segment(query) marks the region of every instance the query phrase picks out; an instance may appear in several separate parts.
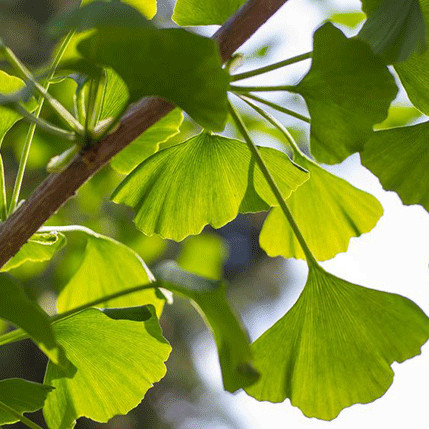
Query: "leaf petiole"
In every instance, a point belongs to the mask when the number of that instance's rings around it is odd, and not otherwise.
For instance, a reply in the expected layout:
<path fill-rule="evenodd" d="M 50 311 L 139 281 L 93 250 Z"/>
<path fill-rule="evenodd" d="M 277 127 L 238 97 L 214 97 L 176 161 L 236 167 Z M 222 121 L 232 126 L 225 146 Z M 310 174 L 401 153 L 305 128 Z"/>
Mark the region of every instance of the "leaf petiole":
<path fill-rule="evenodd" d="M 304 54 L 300 55 L 266 66 L 247 72 L 242 73 L 231 76 L 231 82 L 242 80 L 252 77 L 260 75 L 274 70 L 290 65 L 312 58 L 312 51 Z"/>
<path fill-rule="evenodd" d="M 232 85 L 231 84 L 229 90 L 235 93 L 240 94 L 246 94 L 250 92 L 270 92 L 285 91 L 295 93 L 296 91 L 295 86 L 291 85 L 269 86 L 248 86 L 244 87 Z"/>

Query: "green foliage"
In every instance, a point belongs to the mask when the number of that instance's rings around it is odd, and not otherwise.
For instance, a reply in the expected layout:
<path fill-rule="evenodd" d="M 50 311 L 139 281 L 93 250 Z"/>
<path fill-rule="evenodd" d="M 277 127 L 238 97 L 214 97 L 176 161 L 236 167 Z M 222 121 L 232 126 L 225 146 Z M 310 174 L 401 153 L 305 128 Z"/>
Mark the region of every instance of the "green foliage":
<path fill-rule="evenodd" d="M 329 19 L 333 22 L 337 24 L 343 25 L 348 27 L 353 28 L 360 24 L 365 18 L 365 14 L 361 12 L 345 12 L 343 13 L 335 13 L 331 15 Z"/>
<path fill-rule="evenodd" d="M 132 7 L 137 10 L 147 18 L 149 19 L 153 18 L 157 11 L 157 0 L 121 0 L 121 2 Z M 89 3 L 94 2 L 94 0 L 82 0 L 81 6 L 83 6 Z M 110 1 L 108 0 L 102 0 L 105 1 Z M 116 2 L 111 2 L 114 3 Z"/>
<path fill-rule="evenodd" d="M 114 192 L 112 198 L 115 203 L 123 203 L 135 208 L 136 212 L 135 222 L 137 227 L 148 235 L 155 233 L 181 242 L 187 235 L 199 234 L 206 224 L 219 228 L 234 219 L 237 215 L 247 190 L 245 211 L 260 211 L 259 201 L 262 200 L 270 204 L 275 204 L 272 192 L 266 184 L 260 171 L 251 161 L 251 155 L 245 144 L 239 141 L 207 133 L 203 133 L 181 144 L 161 151 L 149 158 L 131 173 Z M 272 169 L 275 177 L 279 179 L 284 196 L 288 197 L 290 193 L 306 180 L 308 175 L 292 163 L 284 153 L 269 148 L 262 148 L 262 152 Z"/>
<path fill-rule="evenodd" d="M 340 252 L 346 252 L 351 237 L 357 237 L 373 228 L 383 213 L 381 205 L 373 196 L 354 187 L 344 180 L 337 177 L 326 171 L 304 156 L 298 156 L 294 160 L 310 172 L 310 179 L 294 192 L 288 200 L 288 205 L 303 235 L 317 260 L 322 261 L 333 257 Z M 305 255 L 283 213 L 279 208 L 275 208 L 269 215 L 264 224 L 260 237 L 260 246 L 271 256 L 283 256 L 287 258 L 305 259 Z"/>
<path fill-rule="evenodd" d="M 371 135 L 374 124 L 381 122 L 387 117 L 388 107 L 396 96 L 397 90 L 394 79 L 380 59 L 376 57 L 365 43 L 355 39 L 347 39 L 333 24 L 327 23 L 315 32 L 313 59 L 311 70 L 295 88 L 306 100 L 311 117 L 311 132 L 310 143 L 312 153 L 317 160 L 329 164 L 341 162 L 350 155 L 361 150 Z"/>
<path fill-rule="evenodd" d="M 393 381 L 393 372 L 390 366 L 394 361 L 401 362 L 420 353 L 420 348 L 427 340 L 429 333 L 429 319 L 414 303 L 404 297 L 357 286 L 323 271 L 320 267 L 310 266 L 307 283 L 299 299 L 288 313 L 252 344 L 256 368 L 261 372 L 261 379 L 245 391 L 259 400 L 281 402 L 289 397 L 293 406 L 299 407 L 306 416 L 327 420 L 333 420 L 342 409 L 356 403 L 368 403 L 383 395 Z"/>
<path fill-rule="evenodd" d="M 111 317 L 96 309 L 88 309 L 73 316 L 57 322 L 52 326 L 59 341 L 78 370 L 73 378 L 65 378 L 55 365 L 48 363 L 45 378 L 45 384 L 52 385 L 55 389 L 49 395 L 43 410 L 46 421 L 50 428 L 65 429 L 73 426 L 73 422 L 78 418 L 84 416 L 100 422 L 106 422 L 115 415 L 125 414 L 138 405 L 150 387 L 164 377 L 166 370 L 164 363 L 168 358 L 171 348 L 162 335 L 154 309 L 150 307 L 142 307 L 138 312 L 132 311 L 128 321 L 130 310 L 125 309 L 121 312 L 116 311 Z"/>
<path fill-rule="evenodd" d="M 0 380 L 0 402 L 12 408 L 20 414 L 28 412 L 34 412 L 42 408 L 49 392 L 53 390 L 52 386 L 27 381 L 22 379 L 13 378 L 9 379 Z M 10 424 L 20 421 L 17 417 L 0 408 L 0 425 Z"/>
<path fill-rule="evenodd" d="M 168 261 L 157 267 L 155 273 L 169 290 L 191 299 L 208 324 L 212 331 L 217 345 L 224 386 L 227 391 L 234 392 L 239 389 L 252 384 L 260 377 L 252 364 L 252 355 L 250 350 L 248 338 L 240 323 L 230 308 L 226 297 L 225 288 L 222 282 L 205 279 L 180 269 L 176 263 Z"/>
<path fill-rule="evenodd" d="M 385 189 L 397 192 L 405 205 L 420 204 L 429 212 L 429 194 L 428 190 L 429 176 L 429 149 L 428 145 L 429 135 L 429 121 L 424 123 L 408 127 L 397 128 L 376 132 L 367 144 L 361 155 L 363 164 L 377 175 Z"/>

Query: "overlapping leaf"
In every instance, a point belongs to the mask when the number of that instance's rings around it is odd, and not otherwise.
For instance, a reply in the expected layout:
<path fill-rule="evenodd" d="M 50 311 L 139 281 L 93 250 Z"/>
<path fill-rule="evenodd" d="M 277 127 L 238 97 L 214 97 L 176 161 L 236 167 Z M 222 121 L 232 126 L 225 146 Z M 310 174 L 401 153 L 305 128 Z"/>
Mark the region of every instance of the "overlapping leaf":
<path fill-rule="evenodd" d="M 245 194 L 247 199 L 245 208 L 247 212 L 260 210 L 259 201 L 255 202 L 255 194 L 273 206 L 277 203 L 260 170 L 254 164 L 246 144 L 240 141 L 206 133 L 203 133 L 181 144 L 161 151 L 150 157 L 131 173 L 114 192 L 112 199 L 117 203 L 124 203 L 136 209 L 135 224 L 147 235 L 156 234 L 179 241 L 189 235 L 198 234 L 207 223 L 218 229 L 236 217 Z M 308 178 L 308 174 L 291 162 L 287 156 L 281 152 L 270 148 L 261 148 L 261 153 L 284 194 L 285 198 Z M 252 190 L 246 194 L 248 186 Z"/>
<path fill-rule="evenodd" d="M 18 267 L 27 262 L 42 262 L 50 260 L 58 250 L 60 250 L 65 244 L 65 237 L 63 234 L 56 232 L 50 232 L 48 233 L 36 233 L 29 239 L 27 243 L 22 246 L 18 253 L 1 268 L 1 271 L 5 272 Z"/>
<path fill-rule="evenodd" d="M 179 133 L 179 129 L 183 119 L 183 112 L 179 109 L 175 109 L 148 129 L 135 140 L 113 158 L 110 165 L 117 171 L 124 174 L 128 174 L 136 167 L 147 158 L 154 153 L 158 151 L 160 144 L 168 140 L 175 135 Z"/>
<path fill-rule="evenodd" d="M 393 372 L 390 366 L 394 361 L 401 362 L 420 353 L 420 348 L 429 338 L 429 318 L 411 301 L 401 296 L 365 288 L 352 284 L 323 271 L 319 266 L 310 268 L 306 286 L 299 299 L 289 312 L 252 344 L 256 367 L 261 373 L 260 381 L 245 390 L 259 400 L 278 402 L 290 398 L 292 404 L 300 408 L 306 416 L 329 420 L 335 418 L 342 409 L 356 403 L 368 403 L 383 395 L 393 381 Z"/>
<path fill-rule="evenodd" d="M 309 72 L 294 89 L 305 98 L 311 117 L 311 132 L 310 141 L 312 153 L 318 161 L 330 164 L 341 162 L 351 154 L 362 150 L 364 144 L 372 134 L 373 125 L 381 122 L 386 118 L 389 106 L 397 94 L 397 88 L 394 80 L 387 68 L 365 43 L 356 39 L 347 39 L 333 24 L 327 23 L 317 30 L 314 36 L 313 62 Z"/>
<path fill-rule="evenodd" d="M 84 416 L 99 422 L 106 422 L 115 415 L 125 414 L 138 405 L 152 385 L 164 377 L 166 370 L 164 363 L 168 358 L 171 348 L 163 336 L 153 308 L 149 306 L 131 311 L 127 309 L 104 313 L 95 309 L 89 309 L 54 324 L 54 330 L 59 342 L 65 349 L 77 368 L 76 375 L 72 378 L 63 378 L 61 373 L 49 362 L 46 370 L 45 383 L 54 386 L 55 390 L 50 393 L 44 407 L 44 418 L 51 429 L 65 429 L 73 426 L 76 419 Z"/>
<path fill-rule="evenodd" d="M 385 189 L 397 192 L 404 204 L 419 204 L 429 211 L 429 136 L 429 121 L 415 126 L 397 128 L 376 132 L 366 145 L 361 155 L 362 163 L 376 175 Z"/>
<path fill-rule="evenodd" d="M 260 377 L 252 364 L 252 355 L 250 350 L 248 337 L 229 305 L 226 296 L 225 287 L 222 282 L 205 279 L 180 269 L 177 264 L 171 261 L 167 261 L 155 268 L 156 275 L 167 289 L 191 299 L 204 317 L 212 331 L 217 345 L 222 372 L 224 387 L 227 391 L 234 392 L 239 389 L 252 384 Z"/>
<path fill-rule="evenodd" d="M 325 260 L 334 257 L 337 253 L 346 251 L 351 238 L 370 231 L 376 224 L 383 213 L 382 207 L 375 197 L 354 187 L 344 180 L 331 174 L 304 156 L 299 156 L 294 160 L 310 172 L 310 179 L 294 192 L 288 200 L 288 206 L 305 239 L 317 260 Z M 281 255 L 287 258 L 306 259 L 303 251 L 281 209 L 275 207 L 266 219 L 260 235 L 260 246 L 271 256 Z"/>
<path fill-rule="evenodd" d="M 420 54 L 425 50 L 426 44 L 425 38 L 426 34 L 425 23 L 420 5 L 418 0 L 379 0 L 376 6 L 373 1 L 368 1 L 362 0 L 363 8 L 368 13 L 368 18 L 361 30 L 358 37 L 369 44 L 375 54 L 380 55 L 389 63 L 398 63 L 407 59 L 414 53 Z"/>
<path fill-rule="evenodd" d="M 172 18 L 174 22 L 181 26 L 214 25 L 216 24 L 221 25 L 246 2 L 243 0 L 205 0 L 204 2 L 197 0 L 177 0 Z"/>
<path fill-rule="evenodd" d="M 34 412 L 42 408 L 48 394 L 48 393 L 54 389 L 50 386 L 21 379 L 13 378 L 9 379 L 0 380 L 0 401 L 20 414 L 28 412 Z M 1 409 L 0 410 L 0 425 L 11 424 L 20 421 L 17 417 Z"/>
<path fill-rule="evenodd" d="M 60 365 L 63 369 L 70 368 L 63 349 L 57 342 L 47 314 L 35 303 L 29 299 L 20 285 L 7 274 L 0 274 L 0 318 L 4 319 L 26 331 L 34 341 L 54 363 Z"/>
<path fill-rule="evenodd" d="M 67 284 L 59 294 L 57 306 L 59 312 L 67 311 L 114 293 L 137 286 L 147 284 L 155 280 L 143 261 L 133 250 L 123 244 L 104 236 L 93 233 L 93 235 L 86 234 L 87 244 L 81 264 Z M 127 307 L 152 304 L 160 315 L 165 301 L 161 293 L 153 289 L 148 289 L 99 304 L 103 307 Z"/>

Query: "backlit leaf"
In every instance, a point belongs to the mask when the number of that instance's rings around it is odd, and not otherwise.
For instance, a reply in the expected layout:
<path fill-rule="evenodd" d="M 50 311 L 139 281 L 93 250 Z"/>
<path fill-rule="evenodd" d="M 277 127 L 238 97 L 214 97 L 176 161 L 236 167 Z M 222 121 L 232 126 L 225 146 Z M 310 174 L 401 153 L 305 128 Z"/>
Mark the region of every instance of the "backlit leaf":
<path fill-rule="evenodd" d="M 34 412 L 42 408 L 48 394 L 53 388 L 47 385 L 36 383 L 21 379 L 12 378 L 10 379 L 5 379 L 0 381 L 0 401 L 2 402 L 19 413 Z M 19 421 L 15 416 L 1 409 L 0 410 L 0 425 L 11 424 Z"/>
<path fill-rule="evenodd" d="M 256 368 L 261 372 L 261 379 L 255 384 L 245 389 L 252 396 L 259 400 L 282 402 L 287 398 L 307 416 L 327 420 L 333 420 L 342 409 L 356 403 L 366 403 L 371 402 L 383 395 L 393 381 L 393 372 L 390 366 L 394 361 L 401 362 L 419 354 L 421 346 L 429 339 L 429 319 L 413 302 L 401 296 L 365 288 L 349 283 L 313 266 L 310 270 L 306 286 L 298 300 L 289 312 L 252 344 Z"/>
<path fill-rule="evenodd" d="M 135 222 L 138 228 L 148 235 L 155 233 L 179 242 L 187 236 L 200 233 L 204 226 L 209 224 L 218 229 L 236 217 L 249 183 L 255 190 L 264 201 L 275 204 L 275 199 L 260 171 L 251 160 L 251 153 L 244 142 L 206 133 L 202 133 L 185 142 L 154 154 L 133 171 L 117 188 L 112 197 L 113 201 L 131 206 L 136 210 Z M 286 197 L 308 178 L 308 174 L 294 165 L 284 153 L 270 148 L 260 148 L 261 152 Z M 246 211 L 257 211 L 261 208 L 254 206 L 251 201 L 246 204 Z"/>
<path fill-rule="evenodd" d="M 203 1 L 195 0 L 177 0 L 172 18 L 174 22 L 181 26 L 214 25 L 216 24 L 221 25 L 246 2 L 243 0 L 207 0 Z"/>
<path fill-rule="evenodd" d="M 159 149 L 159 144 L 165 142 L 178 133 L 183 120 L 183 112 L 179 109 L 175 109 L 149 128 L 135 140 L 113 158 L 110 165 L 117 171 L 124 174 L 128 174 L 143 161 Z"/>
<path fill-rule="evenodd" d="M 57 307 L 59 312 L 65 312 L 103 297 L 123 290 L 153 282 L 154 278 L 137 253 L 125 245 L 110 238 L 95 233 L 91 235 L 86 233 L 87 243 L 81 264 L 73 276 L 61 291 L 58 300 Z M 148 289 L 121 297 L 98 305 L 102 307 L 127 307 L 151 304 L 155 307 L 159 316 L 162 311 L 164 300 L 161 293 L 153 289 Z"/>
<path fill-rule="evenodd" d="M 53 325 L 58 340 L 77 367 L 77 372 L 73 378 L 63 378 L 61 373 L 49 362 L 46 370 L 45 383 L 54 386 L 55 390 L 49 394 L 43 410 L 45 419 L 51 429 L 64 429 L 73 427 L 76 419 L 83 416 L 99 422 L 106 422 L 116 415 L 125 414 L 138 405 L 152 385 L 164 377 L 166 370 L 164 363 L 168 358 L 171 348 L 163 336 L 153 308 L 149 306 L 140 308 L 137 315 L 134 310 L 132 320 L 127 320 L 128 308 L 122 313 L 116 309 L 110 317 L 97 309 L 88 309 L 73 316 L 57 322 Z"/>
<path fill-rule="evenodd" d="M 397 105 L 391 105 L 389 109 L 389 114 L 385 121 L 375 126 L 375 130 L 398 127 L 407 125 L 411 122 L 421 117 L 421 112 L 413 106 Z"/>
<path fill-rule="evenodd" d="M 361 12 L 345 12 L 343 13 L 335 13 L 331 15 L 329 19 L 333 22 L 337 24 L 343 25 L 348 27 L 353 28 L 360 24 L 365 18 L 365 14 Z"/>
<path fill-rule="evenodd" d="M 225 390 L 233 392 L 245 386 L 251 385 L 258 379 L 259 375 L 252 365 L 252 357 L 249 345 L 249 339 L 241 324 L 232 311 L 228 303 L 225 291 L 225 285 L 221 282 L 206 279 L 182 270 L 174 261 L 167 261 L 157 266 L 154 271 L 157 277 L 167 289 L 191 299 L 211 329 L 217 345 Z"/>
<path fill-rule="evenodd" d="M 425 37 L 425 23 L 420 5 L 418 0 L 380 0 L 379 5 L 368 12 L 368 18 L 361 30 L 358 37 L 369 44 L 375 54 L 380 55 L 389 63 L 398 63 L 407 59 L 415 52 L 420 54 L 424 51 L 426 46 Z M 365 0 L 363 0 L 363 6 L 365 9 Z"/>
<path fill-rule="evenodd" d="M 296 91 L 305 98 L 311 117 L 311 132 L 310 141 L 312 154 L 318 161 L 330 164 L 341 162 L 350 155 L 361 150 L 372 133 L 373 125 L 382 122 L 386 117 L 390 103 L 396 97 L 397 89 L 394 79 L 380 59 L 373 54 L 368 45 L 358 39 L 347 39 L 342 32 L 328 22 L 317 30 L 314 36 L 314 44 L 313 61 L 310 71 L 296 87 Z"/>
<path fill-rule="evenodd" d="M 352 186 L 346 181 L 331 174 L 304 156 L 295 157 L 296 162 L 310 171 L 310 179 L 294 192 L 288 199 L 288 206 L 305 239 L 317 260 L 327 260 L 339 253 L 347 251 L 350 239 L 370 231 L 376 224 L 383 213 L 383 208 L 375 197 Z M 303 251 L 281 209 L 275 207 L 266 219 L 260 235 L 260 246 L 271 256 L 281 255 L 287 258 L 306 259 Z"/>
<path fill-rule="evenodd" d="M 129 5 L 136 9 L 147 18 L 150 19 L 154 17 L 157 11 L 157 0 L 121 0 L 122 3 Z M 94 1 L 95 0 L 82 0 L 82 6 Z M 106 0 L 104 1 L 110 1 Z M 114 3 L 116 2 L 111 2 Z"/>
<path fill-rule="evenodd" d="M 36 233 L 29 239 L 27 243 L 22 246 L 18 253 L 1 268 L 1 271 L 8 271 L 18 267 L 27 262 L 40 262 L 49 261 L 54 255 L 54 254 L 64 246 L 66 241 L 63 234 L 56 232 L 50 232 L 48 233 Z"/>
<path fill-rule="evenodd" d="M 384 189 L 397 192 L 404 204 L 419 204 L 429 211 L 429 136 L 429 121 L 421 124 L 376 132 L 366 145 L 361 155 L 362 163 L 378 177 Z"/>

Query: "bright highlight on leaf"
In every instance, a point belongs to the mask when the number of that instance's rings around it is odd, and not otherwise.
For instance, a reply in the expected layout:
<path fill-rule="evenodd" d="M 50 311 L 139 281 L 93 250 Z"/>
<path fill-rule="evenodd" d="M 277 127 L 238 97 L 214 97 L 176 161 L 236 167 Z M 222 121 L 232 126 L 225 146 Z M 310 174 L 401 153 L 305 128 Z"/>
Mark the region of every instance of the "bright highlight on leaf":
<path fill-rule="evenodd" d="M 49 395 L 44 408 L 44 416 L 49 428 L 66 429 L 73 426 L 76 419 L 84 416 L 99 422 L 106 422 L 115 415 L 126 414 L 138 405 L 152 385 L 162 379 L 167 371 L 164 364 L 170 354 L 171 348 L 163 336 L 154 310 L 149 306 L 130 313 L 130 309 L 116 310 L 112 314 L 112 318 L 96 309 L 89 309 L 53 324 L 57 338 L 77 368 L 74 378 L 66 378 L 49 362 L 46 370 L 45 383 L 56 388 Z"/>
<path fill-rule="evenodd" d="M 88 60 L 113 68 L 127 84 L 132 102 L 144 96 L 155 95 L 167 98 L 175 103 L 185 111 L 204 128 L 215 131 L 223 131 L 227 118 L 227 103 L 228 75 L 221 67 L 221 61 L 217 43 L 213 40 L 193 34 L 181 29 L 127 28 L 103 28 L 79 43 L 78 50 Z"/>
<path fill-rule="evenodd" d="M 0 401 L 21 414 L 29 412 L 34 412 L 42 408 L 48 394 L 53 388 L 47 385 L 36 383 L 21 379 L 12 378 L 10 379 L 5 379 L 0 381 Z M 11 424 L 19 421 L 17 417 L 1 409 L 0 410 L 0 425 Z"/>
<path fill-rule="evenodd" d="M 245 143 L 220 136 L 203 133 L 179 145 L 160 151 L 146 160 L 121 183 L 112 196 L 114 202 L 128 205 L 136 209 L 135 222 L 138 228 L 148 235 L 155 233 L 167 238 L 180 241 L 189 235 L 198 234 L 208 223 L 215 228 L 219 228 L 234 219 L 237 215 L 248 186 L 265 201 L 275 205 L 275 199 L 260 171 L 251 160 L 251 155 Z M 308 174 L 292 163 L 284 153 L 270 148 L 261 148 L 261 152 L 286 197 L 308 178 Z M 246 205 L 246 211 L 258 211 L 261 207 L 253 205 L 253 200 L 249 199 Z"/>
<path fill-rule="evenodd" d="M 384 189 L 397 192 L 405 205 L 419 204 L 429 211 L 429 136 L 429 121 L 415 126 L 397 128 L 376 132 L 366 145 L 361 155 L 362 163 L 378 177 Z"/>
<path fill-rule="evenodd" d="M 319 267 L 311 266 L 307 283 L 299 299 L 289 312 L 252 344 L 256 368 L 261 372 L 261 378 L 257 383 L 245 389 L 255 399 L 277 402 L 290 398 L 292 405 L 299 407 L 306 416 L 327 420 L 333 420 L 342 409 L 356 403 L 368 403 L 382 396 L 393 382 L 393 372 L 390 366 L 394 361 L 401 362 L 419 354 L 421 346 L 429 339 L 429 319 L 413 302 L 401 296 L 365 288 L 350 283 L 325 272 Z"/>
<path fill-rule="evenodd" d="M 35 303 L 28 298 L 20 284 L 7 274 L 0 274 L 0 317 L 21 328 L 29 335 L 38 346 L 54 363 L 59 365 L 64 369 L 71 368 L 62 348 L 57 342 L 53 331 L 51 327 L 48 315 Z"/>
<path fill-rule="evenodd" d="M 248 337 L 241 324 L 232 311 L 228 303 L 225 291 L 225 285 L 221 282 L 206 279 L 182 270 L 174 261 L 167 261 L 157 266 L 154 271 L 156 275 L 167 289 L 191 299 L 211 329 L 217 345 L 223 380 L 225 390 L 232 392 L 252 384 L 260 377 L 252 364 L 252 355 L 250 350 Z"/>
<path fill-rule="evenodd" d="M 197 0 L 177 0 L 172 18 L 174 22 L 181 26 L 215 25 L 221 25 L 244 4 L 246 0 L 207 0 L 203 1 Z"/>
<path fill-rule="evenodd" d="M 381 122 L 386 118 L 389 106 L 398 93 L 394 79 L 380 59 L 373 54 L 368 45 L 356 39 L 347 39 L 342 32 L 328 22 L 314 33 L 314 46 L 312 66 L 309 72 L 294 89 L 305 98 L 311 117 L 311 130 L 310 143 L 312 153 L 317 160 L 329 164 L 339 163 L 352 154 L 360 151 L 372 133 L 373 125 Z"/>
<path fill-rule="evenodd" d="M 154 17 L 157 11 L 157 0 L 121 0 L 121 3 L 131 6 L 138 11 L 147 18 L 150 19 Z M 95 0 L 82 0 L 81 6 L 84 6 L 90 3 L 95 3 Z M 112 3 L 116 3 L 109 0 L 103 0 L 105 1 L 109 1 Z"/>
<path fill-rule="evenodd" d="M 168 140 L 179 133 L 179 128 L 183 121 L 183 112 L 179 109 L 175 109 L 148 129 L 135 140 L 113 158 L 110 165 L 117 171 L 123 174 L 128 174 L 136 167 L 151 155 L 158 151 L 160 144 Z"/>
<path fill-rule="evenodd" d="M 87 243 L 83 259 L 79 267 L 67 284 L 59 294 L 57 306 L 59 312 L 65 312 L 103 297 L 123 290 L 153 282 L 154 278 L 140 257 L 130 248 L 110 238 L 94 233 L 94 235 L 86 234 Z M 127 307 L 151 304 L 157 309 L 157 315 L 161 314 L 165 300 L 160 292 L 153 289 L 148 289 L 121 297 L 98 305 L 102 307 Z"/>
<path fill-rule="evenodd" d="M 425 38 L 426 34 L 425 23 L 420 5 L 418 0 L 383 0 L 377 1 L 378 5 L 371 5 L 372 1 L 368 1 L 362 0 L 364 10 L 367 10 L 368 18 L 358 35 L 359 39 L 363 40 L 369 44 L 375 54 L 380 55 L 390 64 L 404 61 L 410 57 L 414 52 L 421 54 L 425 49 L 426 45 Z"/>
<path fill-rule="evenodd" d="M 296 156 L 295 161 L 310 172 L 310 179 L 299 188 L 289 197 L 287 204 L 305 239 L 316 259 L 321 261 L 329 259 L 339 253 L 347 250 L 350 238 L 359 236 L 371 230 L 376 224 L 383 213 L 383 208 L 375 197 L 352 186 L 346 181 L 331 174 L 304 156 Z M 281 255 L 287 258 L 305 259 L 304 253 L 281 209 L 275 207 L 266 219 L 260 235 L 260 246 L 271 256 Z"/>
<path fill-rule="evenodd" d="M 63 234 L 56 232 L 51 232 L 47 233 L 37 233 L 25 244 L 21 248 L 18 253 L 1 268 L 1 271 L 5 272 L 18 267 L 27 262 L 42 262 L 49 261 L 57 251 L 61 249 L 65 244 L 66 240 Z"/>

